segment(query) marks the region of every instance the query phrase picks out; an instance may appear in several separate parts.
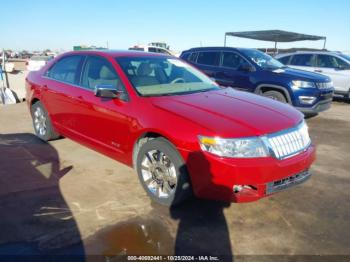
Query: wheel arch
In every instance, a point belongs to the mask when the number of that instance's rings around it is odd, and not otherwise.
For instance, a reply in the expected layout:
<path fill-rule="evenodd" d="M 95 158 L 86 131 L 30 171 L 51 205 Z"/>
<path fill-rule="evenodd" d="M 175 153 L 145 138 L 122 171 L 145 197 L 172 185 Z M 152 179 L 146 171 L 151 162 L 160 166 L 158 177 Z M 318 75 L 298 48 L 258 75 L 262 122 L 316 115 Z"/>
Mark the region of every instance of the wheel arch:
<path fill-rule="evenodd" d="M 292 105 L 292 100 L 290 95 L 288 89 L 284 87 L 279 85 L 269 84 L 261 84 L 256 88 L 254 93 L 259 94 L 261 94 L 267 91 L 278 91 L 282 93 L 285 97 L 288 103 Z"/>
<path fill-rule="evenodd" d="M 133 145 L 132 156 L 132 167 L 135 168 L 136 168 L 136 164 L 137 158 L 138 153 L 142 145 L 148 141 L 149 140 L 160 137 L 165 139 L 170 142 L 170 143 L 176 147 L 172 140 L 172 139 L 169 138 L 169 136 L 165 135 L 158 131 L 150 130 L 148 130 L 143 132 L 138 136 Z"/>

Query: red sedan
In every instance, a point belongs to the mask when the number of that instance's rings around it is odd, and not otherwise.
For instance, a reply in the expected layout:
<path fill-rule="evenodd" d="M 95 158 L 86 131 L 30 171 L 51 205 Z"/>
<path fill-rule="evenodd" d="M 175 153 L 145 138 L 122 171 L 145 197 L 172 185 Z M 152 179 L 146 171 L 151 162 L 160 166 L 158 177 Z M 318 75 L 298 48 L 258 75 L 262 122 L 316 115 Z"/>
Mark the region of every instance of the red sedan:
<path fill-rule="evenodd" d="M 131 51 L 82 51 L 66 53 L 54 59 L 39 71 L 30 73 L 26 80 L 27 100 L 33 120 L 34 129 L 38 137 L 46 141 L 65 136 L 136 169 L 142 186 L 153 200 L 168 206 L 178 204 L 193 193 L 196 197 L 242 202 L 253 201 L 305 181 L 310 177 L 309 168 L 315 157 L 315 149 L 311 142 L 303 115 L 289 105 L 256 95 L 217 86 L 213 81 L 187 63 L 171 56 Z"/>

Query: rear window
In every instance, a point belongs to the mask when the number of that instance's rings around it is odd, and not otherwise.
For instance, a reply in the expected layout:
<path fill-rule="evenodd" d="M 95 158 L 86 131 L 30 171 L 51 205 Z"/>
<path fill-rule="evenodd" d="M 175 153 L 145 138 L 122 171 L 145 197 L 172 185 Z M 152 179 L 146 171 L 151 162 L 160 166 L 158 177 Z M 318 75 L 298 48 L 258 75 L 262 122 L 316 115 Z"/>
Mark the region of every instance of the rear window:
<path fill-rule="evenodd" d="M 48 71 L 47 76 L 53 79 L 64 82 L 75 84 L 77 84 L 77 83 L 79 76 L 79 70 L 78 70 L 81 63 L 83 57 L 82 56 L 74 55 L 76 56 L 71 56 L 65 57 L 61 59 L 51 67 L 52 68 Z"/>
<path fill-rule="evenodd" d="M 197 63 L 200 64 L 214 66 L 218 66 L 219 64 L 220 56 L 220 52 L 208 51 L 206 52 L 199 52 L 197 60 Z"/>
<path fill-rule="evenodd" d="M 314 56 L 311 54 L 300 54 L 298 55 L 294 55 L 290 63 L 291 65 L 300 66 L 314 66 L 313 59 Z"/>
<path fill-rule="evenodd" d="M 192 52 L 188 59 L 188 61 L 192 62 L 196 62 L 197 57 L 198 53 L 194 52 L 193 54 Z"/>
<path fill-rule="evenodd" d="M 189 60 L 188 59 L 191 53 L 187 52 L 188 53 L 184 53 L 181 55 L 181 59 L 185 60 Z"/>

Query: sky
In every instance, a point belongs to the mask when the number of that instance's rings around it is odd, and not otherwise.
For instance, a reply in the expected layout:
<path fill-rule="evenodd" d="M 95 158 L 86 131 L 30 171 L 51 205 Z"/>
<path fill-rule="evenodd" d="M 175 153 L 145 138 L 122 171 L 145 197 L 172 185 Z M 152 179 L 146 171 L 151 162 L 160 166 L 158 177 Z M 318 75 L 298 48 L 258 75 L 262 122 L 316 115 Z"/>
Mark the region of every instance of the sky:
<path fill-rule="evenodd" d="M 47 0 L 1 0 L 0 5 L 0 26 L 2 33 L 0 37 L 0 48 L 16 50 L 42 50 L 47 48 L 53 50 L 71 50 L 74 45 L 89 45 L 104 46 L 108 45 L 110 49 L 125 49 L 135 44 L 146 44 L 150 42 L 163 41 L 167 42 L 173 50 L 181 51 L 192 47 L 203 46 L 222 46 L 224 41 L 224 33 L 230 31 L 241 31 L 277 29 L 309 34 L 327 36 L 327 49 L 350 52 L 350 1 L 346 0 L 293 0 L 239 0 L 216 0 L 212 1 L 182 0 L 163 1 L 155 0 L 122 0 L 100 0 L 96 1 L 68 0 L 51 1 Z M 230 37 L 227 42 L 227 46 L 246 47 L 273 47 L 274 43 Z M 279 48 L 300 47 L 323 48 L 323 41 L 307 41 L 305 42 L 283 43 L 279 44 Z"/>

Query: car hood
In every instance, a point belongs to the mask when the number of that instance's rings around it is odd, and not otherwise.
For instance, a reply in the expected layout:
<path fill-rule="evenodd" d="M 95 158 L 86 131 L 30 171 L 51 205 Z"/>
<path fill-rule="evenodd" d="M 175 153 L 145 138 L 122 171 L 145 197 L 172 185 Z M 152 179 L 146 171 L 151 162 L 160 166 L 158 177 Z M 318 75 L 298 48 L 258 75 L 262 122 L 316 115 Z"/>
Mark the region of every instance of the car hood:
<path fill-rule="evenodd" d="M 244 137 L 257 136 L 275 132 L 295 126 L 303 119 L 303 115 L 292 107 L 288 105 L 260 96 L 249 93 L 234 90 L 230 88 L 206 92 L 183 95 L 172 96 L 152 97 L 152 105 L 157 108 L 186 119 L 206 129 L 208 133 L 202 135 L 215 135 L 223 137 Z"/>
<path fill-rule="evenodd" d="M 288 77 L 292 79 L 293 80 L 302 80 L 314 82 L 326 82 L 331 81 L 330 78 L 324 75 L 316 73 L 303 70 L 286 67 L 286 68 L 274 70 L 273 73 L 279 74 L 283 73 L 283 75 Z"/>

